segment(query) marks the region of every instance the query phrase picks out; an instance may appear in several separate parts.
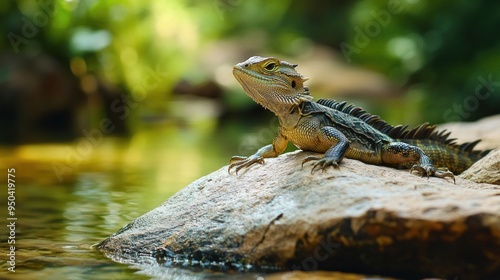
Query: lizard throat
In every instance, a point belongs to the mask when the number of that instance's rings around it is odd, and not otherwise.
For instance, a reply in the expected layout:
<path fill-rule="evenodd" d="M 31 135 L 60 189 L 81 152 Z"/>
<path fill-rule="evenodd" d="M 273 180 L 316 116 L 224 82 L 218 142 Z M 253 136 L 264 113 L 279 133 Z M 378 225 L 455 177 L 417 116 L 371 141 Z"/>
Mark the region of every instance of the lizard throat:
<path fill-rule="evenodd" d="M 298 106 L 303 102 L 313 101 L 313 97 L 309 95 L 307 91 L 303 93 L 283 94 L 277 91 L 272 91 L 272 88 L 260 88 L 251 86 L 240 77 L 238 75 L 234 75 L 243 88 L 246 94 L 250 97 L 257 103 L 261 105 L 265 108 L 271 111 L 277 115 L 282 115 L 287 114 L 291 111 L 292 107 Z"/>

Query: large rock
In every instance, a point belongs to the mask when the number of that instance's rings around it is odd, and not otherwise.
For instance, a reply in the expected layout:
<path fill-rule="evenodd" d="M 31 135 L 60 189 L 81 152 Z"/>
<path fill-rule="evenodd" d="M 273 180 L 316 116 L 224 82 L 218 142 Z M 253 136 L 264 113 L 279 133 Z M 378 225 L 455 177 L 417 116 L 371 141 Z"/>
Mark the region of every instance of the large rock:
<path fill-rule="evenodd" d="M 445 129 L 451 132 L 451 137 L 459 139 L 459 142 L 471 142 L 481 138 L 481 142 L 477 146 L 478 149 L 491 149 L 500 147 L 500 114 L 497 115 L 486 117 L 475 122 L 461 122 L 447 123 L 439 126 L 439 129 Z"/>
<path fill-rule="evenodd" d="M 451 132 L 451 138 L 459 138 L 459 143 L 466 142 L 471 142 L 481 138 L 481 141 L 477 146 L 478 149 L 495 149 L 482 159 L 477 162 L 459 176 L 477 183 L 487 183 L 500 185 L 500 115 L 489 116 L 476 122 L 464 123 L 466 122 L 451 123 L 445 124 L 440 126 L 440 129 L 445 129 Z"/>
<path fill-rule="evenodd" d="M 123 262 L 140 262 L 154 250 L 159 261 L 165 261 L 173 257 L 191 259 L 193 263 L 214 262 L 224 265 L 232 263 L 247 264 L 269 268 L 310 270 L 315 269 L 373 273 L 399 277 L 457 277 L 461 279 L 500 279 L 500 189 L 500 185 L 478 184 L 458 177 L 456 184 L 440 178 L 422 178 L 403 170 L 364 164 L 359 161 L 344 159 L 339 170 L 330 169 L 312 174 L 309 163 L 302 168 L 300 162 L 311 153 L 295 152 L 266 160 L 266 165 L 257 165 L 238 175 L 228 175 L 227 166 L 190 184 L 160 206 L 137 219 L 102 242 L 97 248 L 108 256 Z"/>
<path fill-rule="evenodd" d="M 486 156 L 477 162 L 468 169 L 461 174 L 460 173 L 460 177 L 479 183 L 486 183 L 500 185 L 500 148 L 492 151 Z"/>

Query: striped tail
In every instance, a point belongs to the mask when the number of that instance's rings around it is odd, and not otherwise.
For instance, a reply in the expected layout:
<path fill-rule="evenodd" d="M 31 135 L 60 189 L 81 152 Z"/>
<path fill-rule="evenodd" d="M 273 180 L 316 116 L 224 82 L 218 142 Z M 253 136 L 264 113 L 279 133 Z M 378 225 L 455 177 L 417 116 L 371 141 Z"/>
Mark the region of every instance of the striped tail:
<path fill-rule="evenodd" d="M 488 154 L 492 150 L 474 150 L 474 147 L 481 141 L 478 140 L 461 144 L 457 144 L 455 138 L 449 138 L 450 132 L 445 130 L 437 131 L 435 126 L 430 126 L 427 122 L 410 130 L 406 130 L 406 128 L 393 137 L 391 134 L 396 134 L 396 132 L 388 133 L 388 135 L 402 142 L 419 147 L 431 158 L 436 168 L 446 168 L 455 174 L 459 174 L 466 170 L 474 163 Z"/>

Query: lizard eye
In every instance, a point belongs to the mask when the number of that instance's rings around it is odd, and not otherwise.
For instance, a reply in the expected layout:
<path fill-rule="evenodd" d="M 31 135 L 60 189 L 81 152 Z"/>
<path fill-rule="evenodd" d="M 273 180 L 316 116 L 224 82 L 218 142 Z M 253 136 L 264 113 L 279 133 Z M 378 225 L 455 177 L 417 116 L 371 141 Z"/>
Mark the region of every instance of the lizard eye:
<path fill-rule="evenodd" d="M 296 86 L 296 82 L 293 80 L 292 79 L 291 86 L 293 88 L 297 87 Z"/>
<path fill-rule="evenodd" d="M 274 63 L 270 63 L 264 67 L 265 69 L 269 70 L 273 70 L 276 66 L 276 64 Z"/>

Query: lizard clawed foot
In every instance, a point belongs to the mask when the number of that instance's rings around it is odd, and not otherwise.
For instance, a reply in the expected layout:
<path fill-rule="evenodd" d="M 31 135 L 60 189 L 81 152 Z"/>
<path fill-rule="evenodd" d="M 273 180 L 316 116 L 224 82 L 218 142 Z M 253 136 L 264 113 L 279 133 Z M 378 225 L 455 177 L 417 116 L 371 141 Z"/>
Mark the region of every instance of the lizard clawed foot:
<path fill-rule="evenodd" d="M 428 165 L 424 166 L 418 165 L 413 165 L 410 170 L 410 173 L 414 173 L 416 170 L 416 173 L 422 177 L 426 176 L 428 178 L 434 174 L 435 168 L 432 166 Z"/>
<path fill-rule="evenodd" d="M 455 180 L 455 176 L 454 175 L 451 171 L 447 170 L 446 171 L 436 170 L 434 174 L 435 177 L 446 179 L 446 178 L 450 178 L 452 179 L 454 184 L 456 184 Z"/>
<path fill-rule="evenodd" d="M 425 166 L 419 165 L 413 165 L 410 170 L 410 173 L 414 173 L 415 170 L 417 172 L 416 173 L 422 177 L 425 176 L 429 179 L 429 176 L 433 176 L 439 178 L 445 178 L 443 179 L 449 178 L 453 179 L 454 184 L 455 182 L 455 177 L 453 173 L 447 170 L 446 171 L 436 170 L 435 166 L 429 165 L 423 165 Z"/>
<path fill-rule="evenodd" d="M 340 169 L 337 160 L 334 159 L 329 157 L 321 157 L 309 156 L 304 159 L 302 163 L 302 167 L 306 162 L 311 161 L 317 161 L 314 165 L 311 171 L 312 175 L 316 169 L 316 168 L 320 169 L 324 172 L 327 167 L 331 166 L 336 169 Z"/>
<path fill-rule="evenodd" d="M 241 169 L 246 168 L 254 164 L 255 163 L 264 164 L 264 159 L 259 156 L 253 155 L 249 157 L 238 156 L 234 156 L 231 158 L 229 162 L 230 164 L 228 168 L 228 173 L 231 173 L 231 168 L 236 168 L 235 173 L 237 174 Z"/>

